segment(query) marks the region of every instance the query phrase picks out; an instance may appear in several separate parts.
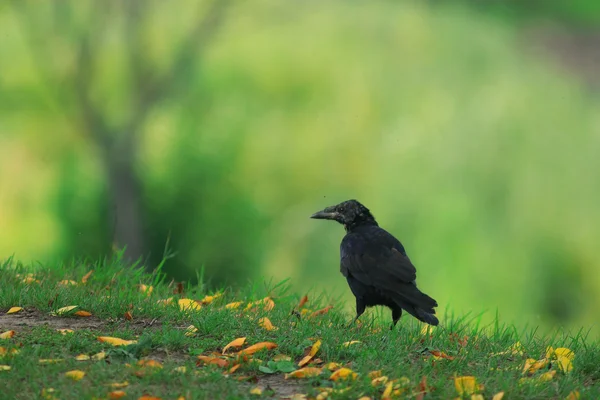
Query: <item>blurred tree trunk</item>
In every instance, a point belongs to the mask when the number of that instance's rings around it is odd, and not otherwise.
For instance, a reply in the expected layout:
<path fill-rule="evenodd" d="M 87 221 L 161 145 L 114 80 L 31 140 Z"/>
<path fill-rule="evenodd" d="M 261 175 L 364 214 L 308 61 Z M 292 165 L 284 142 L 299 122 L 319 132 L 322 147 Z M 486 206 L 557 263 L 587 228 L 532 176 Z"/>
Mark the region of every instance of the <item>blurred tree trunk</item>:
<path fill-rule="evenodd" d="M 135 172 L 133 154 L 124 154 L 104 161 L 104 167 L 107 172 L 107 185 L 111 202 L 114 227 L 113 236 L 113 246 L 125 249 L 124 255 L 127 261 L 135 261 L 143 257 L 146 252 L 143 218 L 141 204 L 142 204 L 140 182 Z"/>

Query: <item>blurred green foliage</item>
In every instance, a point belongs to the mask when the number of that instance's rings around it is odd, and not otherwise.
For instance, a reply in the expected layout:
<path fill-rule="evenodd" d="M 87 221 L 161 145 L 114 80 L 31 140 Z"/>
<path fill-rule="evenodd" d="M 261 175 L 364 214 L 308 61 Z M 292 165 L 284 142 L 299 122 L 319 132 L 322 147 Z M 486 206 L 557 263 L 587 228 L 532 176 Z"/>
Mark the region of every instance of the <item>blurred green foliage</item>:
<path fill-rule="evenodd" d="M 144 121 L 135 168 L 141 181 L 144 224 L 151 263 L 158 264 L 168 237 L 177 256 L 168 262 L 168 272 L 179 279 L 193 277 L 201 268 L 213 285 L 241 283 L 248 279 L 289 279 L 298 290 L 328 287 L 331 292 L 350 296 L 338 267 L 338 246 L 344 230 L 338 225 L 308 219 L 312 211 L 354 197 L 370 208 L 382 226 L 402 240 L 418 270 L 420 286 L 450 312 L 487 312 L 486 322 L 498 311 L 503 320 L 542 326 L 592 324 L 600 303 L 600 280 L 597 244 L 600 237 L 600 182 L 597 178 L 600 144 L 600 103 L 573 78 L 558 72 L 543 55 L 523 53 L 517 32 L 496 20 L 450 3 L 429 5 L 418 2 L 294 2 L 233 2 L 218 32 L 202 47 L 202 59 L 186 70 L 179 83 L 182 89 L 155 106 Z M 76 102 L 54 95 L 68 89 L 52 77 L 53 89 L 40 73 L 39 63 L 51 61 L 32 56 L 25 25 L 12 7 L 0 7 L 0 25 L 4 31 L 0 51 L 0 254 L 26 260 L 57 260 L 72 256 L 100 257 L 110 250 L 113 225 L 105 175 L 98 149 L 91 144 L 73 113 Z M 92 92 L 115 125 L 128 113 L 129 80 L 119 14 L 105 28 Z M 149 2 L 143 50 L 158 67 L 167 65 L 193 19 L 197 1 L 177 1 L 177 7 L 165 2 Z M 47 47 L 61 79 L 70 79 L 73 50 L 49 35 Z M 88 2 L 71 2 L 75 16 L 86 15 Z"/>

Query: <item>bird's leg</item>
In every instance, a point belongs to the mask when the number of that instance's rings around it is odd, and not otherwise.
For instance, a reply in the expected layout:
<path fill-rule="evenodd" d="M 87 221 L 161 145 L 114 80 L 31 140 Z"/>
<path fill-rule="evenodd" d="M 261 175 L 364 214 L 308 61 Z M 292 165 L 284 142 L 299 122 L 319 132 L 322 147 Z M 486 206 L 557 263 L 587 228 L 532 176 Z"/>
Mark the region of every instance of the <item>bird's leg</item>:
<path fill-rule="evenodd" d="M 398 321 L 401 317 L 402 313 L 402 308 L 398 307 L 397 308 L 393 308 L 392 311 L 393 324 L 391 325 L 390 330 L 393 330 L 396 325 Z"/>
<path fill-rule="evenodd" d="M 348 328 L 355 324 L 359 317 L 364 313 L 366 306 L 362 299 L 362 298 L 357 297 L 356 300 L 356 316 L 350 324 L 348 324 L 347 328 Z"/>

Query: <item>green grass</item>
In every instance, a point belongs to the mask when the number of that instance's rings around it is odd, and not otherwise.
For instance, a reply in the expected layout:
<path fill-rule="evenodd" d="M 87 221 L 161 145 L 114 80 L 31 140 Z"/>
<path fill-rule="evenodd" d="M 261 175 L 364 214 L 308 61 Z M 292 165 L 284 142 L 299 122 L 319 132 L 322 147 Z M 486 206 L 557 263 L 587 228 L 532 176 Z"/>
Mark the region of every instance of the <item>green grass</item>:
<path fill-rule="evenodd" d="M 9 371 L 0 371 L 0 384 L 4 398 L 19 399 L 38 398 L 44 389 L 52 388 L 57 399 L 107 398 L 110 383 L 127 381 L 126 398 L 137 398 L 146 394 L 168 399 L 239 398 L 259 398 L 249 392 L 255 386 L 273 388 L 263 392 L 263 397 L 300 393 L 315 398 L 323 387 L 332 388 L 331 398 L 355 399 L 361 396 L 381 399 L 384 386 L 374 387 L 367 374 L 378 369 L 391 379 L 408 378 L 401 399 L 417 396 L 419 383 L 426 376 L 427 398 L 453 398 L 457 396 L 453 380 L 454 376 L 475 376 L 486 399 L 503 390 L 507 399 L 566 398 L 571 391 L 578 390 L 584 398 L 599 398 L 600 390 L 594 384 L 600 377 L 600 347 L 586 339 L 584 329 L 574 335 L 558 331 L 550 336 L 539 336 L 534 329 L 520 331 L 497 320 L 492 325 L 482 326 L 475 317 L 448 317 L 429 334 L 422 334 L 423 325 L 409 317 L 403 318 L 395 330 L 389 331 L 389 314 L 380 310 L 369 312 L 359 325 L 345 328 L 353 316 L 341 313 L 341 304 L 324 294 L 309 293 L 306 309 L 316 310 L 330 304 L 335 306 L 328 313 L 310 318 L 307 312 L 300 320 L 291 312 L 297 307 L 300 296 L 289 293 L 287 284 L 256 284 L 238 292 L 222 289 L 223 295 L 197 311 L 183 312 L 174 304 L 165 306 L 156 302 L 161 299 L 181 297 L 202 300 L 207 293 L 203 285 L 184 287 L 184 294 L 173 294 L 178 285 L 168 283 L 160 273 L 150 275 L 134 268 L 126 268 L 117 260 L 92 264 L 46 265 L 30 270 L 9 260 L 0 267 L 0 331 L 16 330 L 14 338 L 0 340 L 0 345 L 8 350 L 19 349 L 18 354 L 0 359 L 0 364 L 11 366 Z M 259 352 L 229 376 L 218 366 L 196 366 L 197 356 L 220 350 L 237 337 L 247 337 L 245 346 L 265 341 L 277 343 L 277 349 Z M 283 374 L 298 362 L 317 339 L 323 342 L 315 358 L 344 365 L 358 374 L 356 381 L 329 381 L 330 371 L 309 379 L 283 379 Z M 547 346 L 566 347 L 574 351 L 573 370 L 565 375 L 554 363 L 519 383 L 526 358 L 543 359 Z M 92 313 L 91 317 L 51 316 L 59 308 L 73 305 Z M 98 341 L 97 336 L 111 336 L 139 342 L 130 346 L 114 347 Z M 245 310 L 247 302 L 263 299 L 268 295 L 274 300 L 275 306 L 270 312 L 260 306 L 255 310 Z M 139 359 L 153 359 L 161 362 L 164 368 L 143 370 L 136 365 Z M 76 361 L 74 357 L 80 354 L 93 355 L 106 352 L 105 360 Z M 521 342 L 525 354 L 491 355 L 507 351 L 517 341 Z M 65 376 L 64 372 L 77 369 L 86 372 L 82 380 L 74 381 Z M 268 332 L 257 321 L 267 316 L 278 329 Z M 550 382 L 539 382 L 537 377 L 547 370 L 557 370 Z M 441 351 L 455 359 L 434 360 L 429 350 Z M 293 362 L 268 363 L 278 354 L 290 356 Z M 239 309 L 225 309 L 225 305 L 234 301 L 245 302 Z M 39 282 L 24 283 L 23 278 L 32 271 Z M 154 286 L 149 296 L 138 288 L 140 284 Z M 17 314 L 3 315 L 13 306 L 25 307 Z M 40 365 L 39 359 L 62 359 L 59 363 Z M 198 329 L 194 336 L 186 336 L 186 328 L 191 324 Z M 66 278 L 79 284 L 66 286 L 57 283 Z M 80 280 L 91 269 L 95 270 L 86 284 Z M 57 328 L 71 328 L 75 333 L 62 335 Z M 361 342 L 350 346 L 342 345 L 353 339 Z M 130 311 L 134 319 L 126 320 L 125 311 Z M 265 374 L 261 368 L 274 370 L 275 374 Z M 174 371 L 179 366 L 186 366 L 186 372 Z"/>

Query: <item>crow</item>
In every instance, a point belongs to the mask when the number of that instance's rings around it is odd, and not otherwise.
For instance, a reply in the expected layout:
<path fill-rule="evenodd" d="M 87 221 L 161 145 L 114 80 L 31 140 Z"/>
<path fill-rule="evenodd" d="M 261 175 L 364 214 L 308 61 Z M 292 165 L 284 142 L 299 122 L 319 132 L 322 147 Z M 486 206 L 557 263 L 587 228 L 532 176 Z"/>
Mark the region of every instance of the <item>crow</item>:
<path fill-rule="evenodd" d="M 337 205 L 329 207 L 312 215 L 311 218 L 333 220 L 343 224 L 346 232 L 340 246 L 341 263 L 340 268 L 341 272 L 346 278 L 349 286 L 356 299 L 356 317 L 354 323 L 364 312 L 366 307 L 381 305 L 391 309 L 393 322 L 391 329 L 395 327 L 404 310 L 419 320 L 434 326 L 439 324 L 434 308 L 438 306 L 436 301 L 418 289 L 416 283 L 416 270 L 399 240 L 380 227 L 369 210 L 356 200 L 348 200 Z"/>

